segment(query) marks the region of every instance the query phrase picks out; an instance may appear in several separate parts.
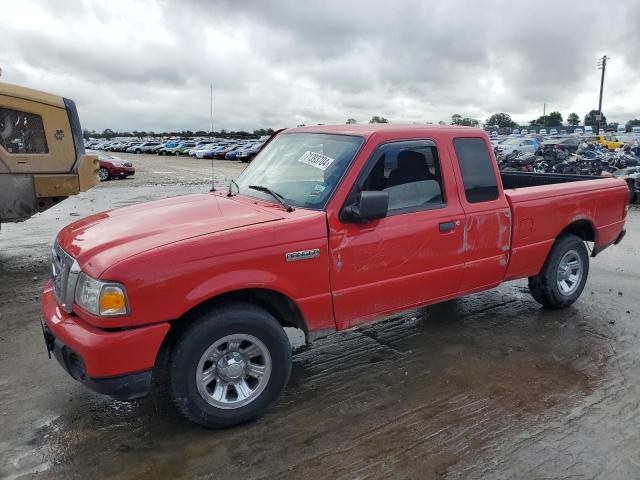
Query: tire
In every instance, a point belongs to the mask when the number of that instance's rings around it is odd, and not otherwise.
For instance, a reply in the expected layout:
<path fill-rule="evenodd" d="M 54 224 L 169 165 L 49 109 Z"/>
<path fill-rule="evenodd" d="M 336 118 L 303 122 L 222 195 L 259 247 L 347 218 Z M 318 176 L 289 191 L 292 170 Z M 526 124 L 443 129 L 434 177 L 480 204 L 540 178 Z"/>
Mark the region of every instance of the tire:
<path fill-rule="evenodd" d="M 176 342 L 168 366 L 169 394 L 173 403 L 179 412 L 188 419 L 205 427 L 216 428 L 229 427 L 256 418 L 279 397 L 288 381 L 291 370 L 291 345 L 282 327 L 272 315 L 262 309 L 250 304 L 241 303 L 219 307 L 199 317 L 184 332 Z"/>
<path fill-rule="evenodd" d="M 176 156 L 180 156 L 182 154 L 178 151 L 175 151 L 174 155 Z"/>
<path fill-rule="evenodd" d="M 139 154 L 143 153 L 142 152 L 140 149 L 136 149 L 134 153 Z"/>
<path fill-rule="evenodd" d="M 564 234 L 557 239 L 539 275 L 529 277 L 529 290 L 534 299 L 545 307 L 557 309 L 568 307 L 578 299 L 585 286 L 589 270 L 589 256 L 584 240 L 572 234 Z"/>
<path fill-rule="evenodd" d="M 102 182 L 107 181 L 109 180 L 111 176 L 109 171 L 107 168 L 101 167 L 98 172 L 100 181 Z"/>

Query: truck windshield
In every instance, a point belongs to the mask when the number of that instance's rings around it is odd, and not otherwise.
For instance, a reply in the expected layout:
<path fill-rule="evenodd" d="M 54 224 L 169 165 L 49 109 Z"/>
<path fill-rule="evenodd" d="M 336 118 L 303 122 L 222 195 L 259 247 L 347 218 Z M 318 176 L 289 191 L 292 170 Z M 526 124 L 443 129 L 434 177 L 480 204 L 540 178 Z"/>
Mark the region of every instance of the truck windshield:
<path fill-rule="evenodd" d="M 258 155 L 237 180 L 238 192 L 245 195 L 273 201 L 271 196 L 249 186 L 259 186 L 266 187 L 281 196 L 287 203 L 296 207 L 318 210 L 323 209 L 364 141 L 362 137 L 345 135 L 310 133 L 283 133 L 274 138 Z"/>

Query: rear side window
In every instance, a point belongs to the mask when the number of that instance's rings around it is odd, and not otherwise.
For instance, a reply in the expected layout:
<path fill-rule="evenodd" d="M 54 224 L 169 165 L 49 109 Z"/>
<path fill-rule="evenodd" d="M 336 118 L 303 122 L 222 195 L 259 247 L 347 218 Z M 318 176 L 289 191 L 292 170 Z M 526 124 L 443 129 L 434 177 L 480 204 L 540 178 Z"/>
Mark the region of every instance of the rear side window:
<path fill-rule="evenodd" d="M 456 138 L 454 141 L 454 146 L 460 167 L 464 184 L 466 200 L 470 203 L 476 203 L 489 201 L 497 199 L 499 195 L 496 179 L 492 162 L 485 144 L 481 138 Z"/>
<path fill-rule="evenodd" d="M 5 150 L 11 154 L 44 154 L 48 153 L 48 147 L 44 130 L 42 118 L 40 115 L 0 107 L 0 144 Z"/>

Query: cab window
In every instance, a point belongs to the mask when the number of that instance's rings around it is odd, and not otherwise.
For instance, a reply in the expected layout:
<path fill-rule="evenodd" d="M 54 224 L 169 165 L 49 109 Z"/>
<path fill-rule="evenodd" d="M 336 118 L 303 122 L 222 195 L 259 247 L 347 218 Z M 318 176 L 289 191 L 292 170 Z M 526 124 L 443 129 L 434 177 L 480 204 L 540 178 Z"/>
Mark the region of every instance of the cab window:
<path fill-rule="evenodd" d="M 365 174 L 364 180 L 360 184 L 360 191 L 383 191 L 389 194 L 388 215 L 398 214 L 443 207 L 445 203 L 440 164 L 437 149 L 434 143 L 430 141 L 408 141 L 404 142 L 394 142 L 380 146 L 374 154 Z"/>
<path fill-rule="evenodd" d="M 45 154 L 49 152 L 41 115 L 0 107 L 0 146 L 6 150 L 9 154 Z"/>
<path fill-rule="evenodd" d="M 499 192 L 493 164 L 485 143 L 481 138 L 457 138 L 453 141 L 462 176 L 466 198 L 469 203 L 476 203 L 496 200 L 499 196 Z"/>

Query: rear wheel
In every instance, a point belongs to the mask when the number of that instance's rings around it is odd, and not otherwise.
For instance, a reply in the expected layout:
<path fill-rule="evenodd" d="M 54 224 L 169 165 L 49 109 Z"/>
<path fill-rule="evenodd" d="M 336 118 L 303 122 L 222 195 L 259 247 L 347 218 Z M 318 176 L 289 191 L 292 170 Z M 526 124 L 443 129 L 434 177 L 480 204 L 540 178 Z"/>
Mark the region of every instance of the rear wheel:
<path fill-rule="evenodd" d="M 110 176 L 110 174 L 109 170 L 103 167 L 102 166 L 99 170 L 99 178 L 101 182 L 103 182 L 109 180 Z"/>
<path fill-rule="evenodd" d="M 548 308 L 564 308 L 574 303 L 580 296 L 586 283 L 589 269 L 589 258 L 587 249 L 583 240 L 575 235 L 568 234 L 562 236 L 556 241 L 540 273 L 529 278 L 529 289 L 534 299 L 539 303 Z"/>
<path fill-rule="evenodd" d="M 262 309 L 249 304 L 236 304 L 217 308 L 196 320 L 182 335 L 175 345 L 169 364 L 169 388 L 171 397 L 178 410 L 187 418 L 204 426 L 217 428 L 231 426 L 257 417 L 272 403 L 277 399 L 287 383 L 291 369 L 291 345 L 282 327 L 272 315 Z"/>

